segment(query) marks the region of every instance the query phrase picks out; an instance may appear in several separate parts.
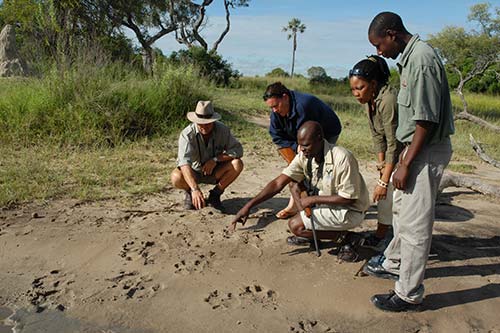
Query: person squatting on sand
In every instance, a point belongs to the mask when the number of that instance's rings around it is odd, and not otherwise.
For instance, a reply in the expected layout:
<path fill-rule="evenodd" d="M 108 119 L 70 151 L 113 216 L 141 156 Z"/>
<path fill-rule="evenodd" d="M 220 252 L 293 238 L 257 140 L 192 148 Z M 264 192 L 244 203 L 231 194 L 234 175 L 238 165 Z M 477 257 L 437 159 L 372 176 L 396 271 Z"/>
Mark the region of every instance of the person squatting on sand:
<path fill-rule="evenodd" d="M 287 240 L 290 245 L 312 244 L 313 236 L 311 222 L 313 217 L 318 239 L 326 239 L 337 240 L 345 235 L 345 231 L 360 225 L 369 206 L 369 194 L 363 178 L 359 171 L 358 162 L 349 150 L 331 143 L 324 139 L 321 125 L 314 121 L 307 121 L 298 129 L 297 137 L 299 148 L 299 152 L 288 166 L 283 170 L 281 174 L 266 185 L 262 191 L 244 205 L 238 212 L 232 222 L 230 229 L 234 231 L 238 222 L 245 224 L 251 208 L 271 198 L 282 190 L 288 184 L 293 182 L 292 193 L 299 210 L 289 221 L 289 227 L 294 236 L 290 236 Z M 303 190 L 304 185 L 315 193 L 301 198 L 299 193 Z M 305 211 L 305 207 L 310 207 L 312 216 L 308 217 Z"/>
<path fill-rule="evenodd" d="M 242 145 L 231 133 L 229 128 L 219 121 L 220 115 L 215 112 L 210 101 L 198 101 L 195 112 L 188 112 L 187 117 L 192 123 L 185 128 L 179 136 L 177 168 L 173 170 L 171 177 L 173 186 L 185 191 L 184 204 L 185 209 L 201 209 L 207 204 L 219 210 L 223 208 L 220 197 L 224 191 L 239 175 L 243 169 L 243 163 L 241 159 L 243 152 Z M 199 183 L 215 184 L 206 200 L 199 187 Z"/>
<path fill-rule="evenodd" d="M 377 202 L 378 218 L 378 224 L 375 234 L 365 239 L 363 245 L 374 249 L 380 252 L 384 250 L 391 239 L 392 213 L 392 186 L 390 179 L 402 147 L 401 143 L 396 140 L 397 116 L 397 98 L 395 90 L 388 83 L 390 75 L 389 67 L 384 59 L 376 55 L 372 55 L 358 62 L 349 72 L 349 80 L 352 94 L 360 103 L 365 105 L 368 121 L 377 158 L 377 170 L 379 174 L 379 179 L 373 193 L 373 201 Z"/>
<path fill-rule="evenodd" d="M 319 122 L 322 126 L 325 139 L 332 144 L 336 143 L 341 131 L 341 124 L 339 119 L 333 110 L 321 100 L 314 96 L 296 91 L 290 90 L 279 81 L 268 86 L 263 96 L 264 101 L 271 110 L 269 132 L 272 138 L 274 144 L 278 145 L 278 151 L 289 165 L 297 153 L 297 132 L 301 125 L 310 120 Z M 277 213 L 276 217 L 280 219 L 286 219 L 296 214 L 297 209 L 294 205 L 293 197 L 291 197 L 287 207 Z"/>
<path fill-rule="evenodd" d="M 417 34 L 413 35 L 406 30 L 400 17 L 393 12 L 382 12 L 373 19 L 369 27 L 368 36 L 370 42 L 383 57 L 395 59 L 401 54 L 398 64 L 400 75 L 400 90 L 397 97 L 398 107 L 398 123 L 396 137 L 405 147 L 399 158 L 399 162 L 392 176 L 394 189 L 393 208 L 393 219 L 394 237 L 383 254 L 371 259 L 364 268 L 365 273 L 378 277 L 396 279 L 394 291 L 388 294 L 374 295 L 371 299 L 376 307 L 383 310 L 396 312 L 418 310 L 424 294 L 423 280 L 431 244 L 437 191 L 444 170 L 450 160 L 452 153 L 450 135 L 454 133 L 454 128 L 449 88 L 445 69 L 439 57 L 433 48 L 421 40 Z"/>

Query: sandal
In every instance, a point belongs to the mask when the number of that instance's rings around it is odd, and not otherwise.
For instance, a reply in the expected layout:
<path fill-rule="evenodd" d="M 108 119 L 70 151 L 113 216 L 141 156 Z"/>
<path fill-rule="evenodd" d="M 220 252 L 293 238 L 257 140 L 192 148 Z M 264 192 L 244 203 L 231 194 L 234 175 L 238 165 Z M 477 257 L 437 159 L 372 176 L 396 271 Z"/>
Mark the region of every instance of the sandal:
<path fill-rule="evenodd" d="M 286 209 L 287 208 L 283 209 L 274 215 L 277 217 L 275 218 L 282 219 L 287 219 L 292 217 L 298 213 L 296 212 L 292 212 Z"/>
<path fill-rule="evenodd" d="M 297 246 L 310 245 L 312 244 L 312 240 L 304 237 L 294 236 L 289 236 L 287 239 L 287 244 Z"/>

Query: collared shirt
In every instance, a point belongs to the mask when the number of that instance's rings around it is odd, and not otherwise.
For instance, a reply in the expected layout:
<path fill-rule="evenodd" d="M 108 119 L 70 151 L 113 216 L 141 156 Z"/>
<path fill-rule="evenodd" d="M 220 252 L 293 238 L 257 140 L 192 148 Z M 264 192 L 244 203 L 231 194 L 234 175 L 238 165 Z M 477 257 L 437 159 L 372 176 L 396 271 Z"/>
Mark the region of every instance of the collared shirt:
<path fill-rule="evenodd" d="M 281 148 L 290 147 L 297 152 L 297 131 L 303 123 L 310 120 L 319 122 L 322 126 L 325 138 L 331 138 L 340 134 L 341 130 L 341 124 L 339 119 L 333 110 L 326 104 L 318 98 L 312 95 L 290 90 L 290 112 L 283 118 L 277 113 L 271 111 L 270 118 L 270 125 L 269 132 L 272 138 L 273 142 Z"/>
<path fill-rule="evenodd" d="M 204 163 L 222 153 L 229 155 L 235 158 L 241 158 L 243 154 L 243 149 L 241 144 L 231 133 L 229 128 L 217 120 L 214 125 L 211 136 L 206 144 L 197 126 L 193 123 L 187 126 L 180 134 L 178 144 L 178 153 L 177 166 L 190 165 L 196 171 L 200 171 Z"/>
<path fill-rule="evenodd" d="M 452 108 L 448 83 L 444 66 L 435 50 L 426 43 L 420 40 L 419 36 L 415 33 L 407 44 L 398 63 L 400 74 L 400 90 L 397 98 L 399 113 L 398 127 L 396 134 L 397 139 L 405 144 L 412 141 L 416 126 L 416 121 L 426 121 L 436 123 L 426 143 L 431 144 L 445 142 L 454 131 Z"/>
<path fill-rule="evenodd" d="M 347 206 L 347 208 L 361 212 L 365 212 L 369 206 L 369 193 L 363 178 L 359 171 L 358 162 L 350 151 L 342 147 L 331 144 L 324 139 L 324 160 L 323 165 L 319 165 L 313 158 L 310 164 L 311 168 L 310 173 L 308 170 L 308 160 L 301 152 L 297 155 L 287 168 L 281 172 L 297 182 L 305 181 L 305 183 L 310 185 L 318 194 L 326 196 L 337 195 L 347 199 L 352 199 L 356 200 L 352 204 Z"/>
<path fill-rule="evenodd" d="M 370 103 L 366 103 L 366 109 L 375 150 L 378 153 L 385 153 L 385 162 L 393 164 L 397 162 L 399 152 L 401 151 L 401 145 L 396 138 L 396 130 L 398 125 L 397 102 L 396 92 L 389 85 L 385 85 L 380 90 L 375 100 L 375 108 L 373 109 Z"/>

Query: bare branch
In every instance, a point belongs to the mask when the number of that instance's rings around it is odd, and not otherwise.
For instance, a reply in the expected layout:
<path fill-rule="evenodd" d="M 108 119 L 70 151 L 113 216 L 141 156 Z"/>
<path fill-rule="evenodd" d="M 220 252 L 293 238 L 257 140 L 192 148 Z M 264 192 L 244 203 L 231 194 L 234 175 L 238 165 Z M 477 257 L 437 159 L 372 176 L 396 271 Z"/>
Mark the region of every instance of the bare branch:
<path fill-rule="evenodd" d="M 229 8 L 230 6 L 234 8 L 234 7 L 230 1 L 226 0 L 224 0 L 224 4 L 226 13 L 226 27 L 219 37 L 214 43 L 212 47 L 211 51 L 216 51 L 219 45 L 230 30 L 230 12 Z"/>
<path fill-rule="evenodd" d="M 484 161 L 494 166 L 495 167 L 500 168 L 500 162 L 497 161 L 485 153 L 481 146 L 477 143 L 472 135 L 473 134 L 469 134 L 471 144 L 473 149 L 479 157 L 480 158 Z"/>

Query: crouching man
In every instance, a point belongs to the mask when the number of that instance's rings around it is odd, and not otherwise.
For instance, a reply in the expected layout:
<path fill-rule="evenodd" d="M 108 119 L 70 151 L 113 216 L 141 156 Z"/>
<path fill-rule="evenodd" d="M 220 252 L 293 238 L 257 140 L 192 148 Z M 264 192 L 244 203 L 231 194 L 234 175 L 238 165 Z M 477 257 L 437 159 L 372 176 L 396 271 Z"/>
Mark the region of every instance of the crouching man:
<path fill-rule="evenodd" d="M 200 209 L 208 205 L 220 210 L 222 209 L 221 196 L 224 191 L 239 175 L 243 169 L 243 163 L 241 159 L 243 152 L 242 145 L 231 133 L 228 127 L 218 121 L 222 117 L 214 111 L 211 101 L 199 101 L 196 108 L 195 112 L 188 112 L 187 117 L 192 123 L 182 131 L 179 138 L 177 168 L 172 172 L 171 179 L 173 186 L 185 191 L 184 202 L 184 209 Z M 206 199 L 200 189 L 199 183 L 211 184 L 215 185 Z"/>
<path fill-rule="evenodd" d="M 309 244 L 313 241 L 311 222 L 312 217 L 318 239 L 331 239 L 336 241 L 345 231 L 360 225 L 364 218 L 365 212 L 369 206 L 369 194 L 363 178 L 359 171 L 357 161 L 350 151 L 324 140 L 321 125 L 314 121 L 307 121 L 299 129 L 297 135 L 299 153 L 280 175 L 267 184 L 261 192 L 247 203 L 236 215 L 232 222 L 231 229 L 235 229 L 238 222 L 245 224 L 251 208 L 271 198 L 278 193 L 290 182 L 300 183 L 304 184 L 310 196 L 300 197 L 301 185 L 294 186 L 292 192 L 299 212 L 289 220 L 289 227 L 294 236 L 288 237 L 287 242 L 292 245 Z M 310 218 L 306 215 L 307 207 L 311 208 Z"/>

